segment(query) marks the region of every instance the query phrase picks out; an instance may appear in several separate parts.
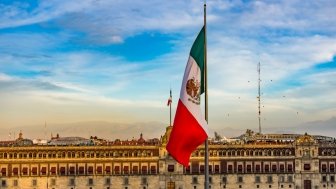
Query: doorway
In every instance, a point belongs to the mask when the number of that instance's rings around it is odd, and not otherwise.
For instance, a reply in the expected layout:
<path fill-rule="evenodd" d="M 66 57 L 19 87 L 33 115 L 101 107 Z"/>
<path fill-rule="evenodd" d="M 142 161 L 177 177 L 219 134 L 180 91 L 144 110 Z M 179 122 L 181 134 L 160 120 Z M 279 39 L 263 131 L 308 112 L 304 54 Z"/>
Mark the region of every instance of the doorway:
<path fill-rule="evenodd" d="M 175 189 L 175 182 L 170 181 L 168 182 L 167 183 L 167 189 Z"/>
<path fill-rule="evenodd" d="M 312 189 L 312 188 L 311 185 L 312 187 L 311 180 L 304 180 L 304 189 Z"/>

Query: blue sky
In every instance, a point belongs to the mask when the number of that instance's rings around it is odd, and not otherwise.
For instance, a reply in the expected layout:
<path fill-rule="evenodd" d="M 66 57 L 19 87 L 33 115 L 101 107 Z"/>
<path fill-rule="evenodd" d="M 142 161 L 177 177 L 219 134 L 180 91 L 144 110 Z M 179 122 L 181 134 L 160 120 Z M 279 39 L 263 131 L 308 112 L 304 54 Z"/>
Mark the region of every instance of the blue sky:
<path fill-rule="evenodd" d="M 184 69 L 192 43 L 203 24 L 203 1 L 180 1 L 176 0 L 164 2 L 156 0 L 139 1 L 93 0 L 80 1 L 54 0 L 40 1 L 0 1 L 0 123 L 2 130 L 0 138 L 8 138 L 7 134 L 22 130 L 32 137 L 39 137 L 40 133 L 28 132 L 34 128 L 42 128 L 46 120 L 50 128 L 48 132 L 62 132 L 66 126 L 75 123 L 109 123 L 111 132 L 116 128 L 131 128 L 130 135 L 147 131 L 149 136 L 160 136 L 169 122 L 168 108 L 165 106 L 171 87 L 173 91 L 173 112 L 177 101 Z M 209 128 L 227 136 L 235 135 L 246 129 L 257 130 L 257 63 L 261 62 L 262 109 L 263 127 L 266 132 L 292 131 L 295 127 L 300 133 L 305 126 L 315 122 L 320 128 L 325 122 L 325 127 L 335 125 L 336 99 L 336 14 L 336 2 L 332 0 L 314 1 L 285 0 L 281 1 L 238 1 L 215 0 L 207 2 L 209 85 Z M 78 135 L 86 136 L 93 132 L 104 137 L 116 137 L 104 135 L 104 131 L 92 130 L 87 126 Z M 336 135 L 335 128 L 324 132 Z"/>

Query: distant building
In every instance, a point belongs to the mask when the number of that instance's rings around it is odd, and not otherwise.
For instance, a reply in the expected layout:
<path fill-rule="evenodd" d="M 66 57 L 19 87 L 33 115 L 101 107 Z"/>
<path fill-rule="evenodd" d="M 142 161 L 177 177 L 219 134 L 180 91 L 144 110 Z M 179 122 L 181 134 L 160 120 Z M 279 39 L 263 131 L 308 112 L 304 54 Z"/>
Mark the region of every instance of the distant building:
<path fill-rule="evenodd" d="M 48 140 L 44 139 L 33 139 L 33 144 L 36 145 L 47 145 L 48 144 Z"/>
<path fill-rule="evenodd" d="M 93 140 L 89 139 L 87 139 L 80 137 L 59 137 L 59 134 L 57 134 L 57 136 L 52 138 L 47 144 L 47 145 L 54 146 L 90 146 L 94 145 L 94 144 Z"/>
<path fill-rule="evenodd" d="M 0 143 L 0 188 L 11 189 L 137 189 L 200 189 L 204 187 L 204 147 L 200 146 L 192 155 L 189 167 L 183 167 L 170 157 L 165 149 L 172 127 L 168 126 L 163 136 L 159 139 L 145 139 L 142 134 L 136 139 L 123 141 L 118 139 L 109 141 L 93 137 L 86 139 L 79 137 L 55 137 L 50 140 L 47 145 L 39 145 L 31 143 L 21 137 L 17 140 L 12 142 L 4 141 Z M 210 189 L 258 188 L 314 189 L 335 188 L 336 144 L 335 139 L 331 137 L 305 135 L 281 134 L 256 134 L 248 129 L 246 133 L 234 139 L 224 139 L 217 134 L 215 138 L 209 141 L 209 153 Z"/>

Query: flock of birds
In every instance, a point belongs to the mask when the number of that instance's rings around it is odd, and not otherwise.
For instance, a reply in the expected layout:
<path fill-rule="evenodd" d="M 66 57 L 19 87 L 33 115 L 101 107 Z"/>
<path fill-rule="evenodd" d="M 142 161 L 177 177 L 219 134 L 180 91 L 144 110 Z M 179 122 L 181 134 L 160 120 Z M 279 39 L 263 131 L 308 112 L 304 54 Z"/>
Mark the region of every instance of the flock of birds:
<path fill-rule="evenodd" d="M 281 96 L 284 98 L 286 98 L 286 95 Z M 296 115 L 299 115 L 299 113 L 297 110 Z M 239 97 L 238 95 L 238 99 L 241 99 L 240 95 Z M 228 112 L 227 116 L 229 117 L 230 115 Z M 264 105 L 263 104 L 262 108 L 266 107 Z M 272 78 L 270 81 L 271 82 L 273 82 Z M 249 79 L 248 82 L 249 83 L 250 83 Z M 263 93 L 260 94 L 263 95 Z M 259 96 L 256 97 L 259 98 Z M 266 120 L 266 118 L 263 119 Z M 260 79 L 260 81 L 261 81 L 261 80 Z"/>

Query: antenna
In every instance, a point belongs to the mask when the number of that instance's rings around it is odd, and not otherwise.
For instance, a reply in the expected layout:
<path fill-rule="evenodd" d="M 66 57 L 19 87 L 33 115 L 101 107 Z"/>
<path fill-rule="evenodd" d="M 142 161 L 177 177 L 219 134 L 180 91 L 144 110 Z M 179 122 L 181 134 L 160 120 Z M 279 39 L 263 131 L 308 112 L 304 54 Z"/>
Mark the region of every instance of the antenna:
<path fill-rule="evenodd" d="M 257 96 L 258 100 L 258 112 L 259 128 L 259 134 L 261 134 L 261 111 L 260 104 L 261 100 L 260 85 L 261 81 L 260 76 L 261 71 L 260 67 L 260 63 L 259 61 L 257 69 L 258 71 L 258 98 Z"/>

